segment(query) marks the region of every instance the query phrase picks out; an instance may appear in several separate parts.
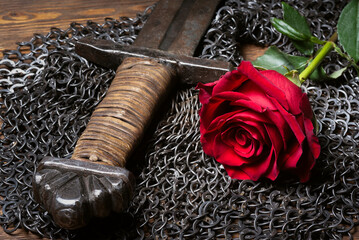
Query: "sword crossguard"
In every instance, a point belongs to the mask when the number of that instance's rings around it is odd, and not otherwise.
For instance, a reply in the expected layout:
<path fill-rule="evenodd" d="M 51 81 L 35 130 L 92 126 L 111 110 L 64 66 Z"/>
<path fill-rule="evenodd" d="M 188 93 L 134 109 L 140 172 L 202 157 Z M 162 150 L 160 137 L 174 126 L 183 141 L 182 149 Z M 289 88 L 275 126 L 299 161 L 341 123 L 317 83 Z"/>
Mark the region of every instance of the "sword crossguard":
<path fill-rule="evenodd" d="M 138 46 L 125 46 L 114 42 L 110 40 L 100 39 L 95 39 L 91 37 L 86 37 L 75 43 L 75 49 L 76 53 L 90 61 L 95 63 L 103 67 L 116 70 L 126 58 L 131 57 L 146 59 L 152 59 L 152 60 L 165 65 L 176 71 L 177 77 L 180 83 L 188 85 L 195 85 L 200 82 L 203 83 L 213 82 L 219 79 L 223 74 L 235 68 L 230 62 L 208 59 L 203 59 L 182 54 L 178 51 L 174 52 Z"/>

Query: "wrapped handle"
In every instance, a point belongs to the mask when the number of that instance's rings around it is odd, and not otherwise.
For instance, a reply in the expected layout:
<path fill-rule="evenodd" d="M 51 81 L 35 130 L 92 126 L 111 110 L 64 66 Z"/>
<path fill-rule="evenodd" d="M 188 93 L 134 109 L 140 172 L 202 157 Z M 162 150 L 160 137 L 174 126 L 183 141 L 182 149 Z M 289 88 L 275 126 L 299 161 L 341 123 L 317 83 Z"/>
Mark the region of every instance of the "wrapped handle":
<path fill-rule="evenodd" d="M 87 126 L 77 143 L 72 158 L 76 160 L 88 161 L 115 166 L 124 167 L 127 160 L 141 140 L 147 127 L 154 115 L 156 108 L 169 91 L 174 71 L 170 69 L 162 64 L 150 59 L 146 59 L 131 57 L 125 59 L 116 71 L 116 75 L 105 97 L 97 107 L 93 113 Z"/>

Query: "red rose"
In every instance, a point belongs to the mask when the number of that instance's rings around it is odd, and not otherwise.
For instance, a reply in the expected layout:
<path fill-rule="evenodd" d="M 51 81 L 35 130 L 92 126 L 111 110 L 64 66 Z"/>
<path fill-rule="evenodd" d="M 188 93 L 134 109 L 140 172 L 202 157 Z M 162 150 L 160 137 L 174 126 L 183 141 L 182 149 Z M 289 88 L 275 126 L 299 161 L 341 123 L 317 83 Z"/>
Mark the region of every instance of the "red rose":
<path fill-rule="evenodd" d="M 250 62 L 243 61 L 237 69 L 224 75 L 221 79 L 213 83 L 203 84 L 198 84 L 199 94 L 199 99 L 202 104 L 200 112 L 200 122 L 201 142 L 205 153 L 213 157 L 224 166 L 227 172 L 232 178 L 258 180 L 261 176 L 275 180 L 281 171 L 293 173 L 299 176 L 302 183 L 310 178 L 310 173 L 320 152 L 320 146 L 317 138 L 313 132 L 312 111 L 307 95 L 297 86 L 285 77 L 274 70 L 257 71 Z"/>

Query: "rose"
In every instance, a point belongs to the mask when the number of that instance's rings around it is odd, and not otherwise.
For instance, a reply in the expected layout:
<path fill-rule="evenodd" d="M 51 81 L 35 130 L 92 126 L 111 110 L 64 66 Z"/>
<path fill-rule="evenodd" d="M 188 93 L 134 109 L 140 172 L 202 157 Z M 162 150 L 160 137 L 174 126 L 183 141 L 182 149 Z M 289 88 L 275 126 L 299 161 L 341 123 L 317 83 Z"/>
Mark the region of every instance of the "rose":
<path fill-rule="evenodd" d="M 310 178 L 310 173 L 320 152 L 320 147 L 318 140 L 313 131 L 314 128 L 312 122 L 313 113 L 307 96 L 300 88 L 278 72 L 271 70 L 259 71 L 249 62 L 243 61 L 237 69 L 224 75 L 216 82 L 205 84 L 198 84 L 199 98 L 202 106 L 199 112 L 200 116 L 200 125 L 201 141 L 204 152 L 208 155 L 212 156 L 223 165 L 230 177 L 238 179 L 246 179 L 257 180 L 263 176 L 274 181 L 281 171 L 297 175 L 302 183 Z"/>

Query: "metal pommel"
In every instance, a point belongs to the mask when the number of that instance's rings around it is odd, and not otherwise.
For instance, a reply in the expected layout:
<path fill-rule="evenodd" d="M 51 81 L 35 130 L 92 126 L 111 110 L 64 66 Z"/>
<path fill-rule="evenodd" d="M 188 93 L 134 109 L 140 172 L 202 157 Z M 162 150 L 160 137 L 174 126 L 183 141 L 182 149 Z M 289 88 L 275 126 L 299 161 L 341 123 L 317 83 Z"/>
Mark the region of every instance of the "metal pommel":
<path fill-rule="evenodd" d="M 94 217 L 104 217 L 109 215 L 111 211 L 120 212 L 126 209 L 133 195 L 135 184 L 135 179 L 132 173 L 123 168 L 88 162 L 69 159 L 62 159 L 49 157 L 45 157 L 42 161 L 35 175 L 33 184 L 35 200 L 43 205 L 53 217 L 55 221 L 60 227 L 68 229 L 76 229 L 84 226 Z"/>

